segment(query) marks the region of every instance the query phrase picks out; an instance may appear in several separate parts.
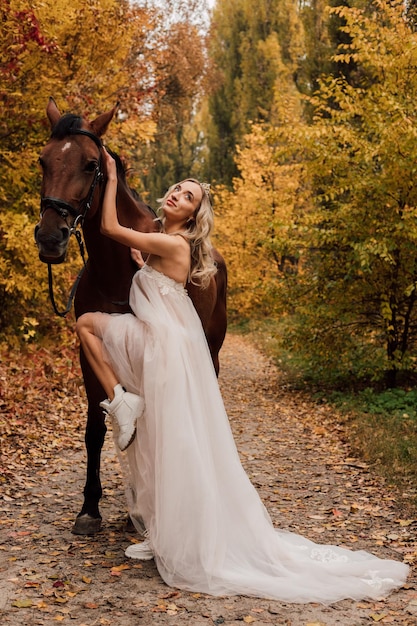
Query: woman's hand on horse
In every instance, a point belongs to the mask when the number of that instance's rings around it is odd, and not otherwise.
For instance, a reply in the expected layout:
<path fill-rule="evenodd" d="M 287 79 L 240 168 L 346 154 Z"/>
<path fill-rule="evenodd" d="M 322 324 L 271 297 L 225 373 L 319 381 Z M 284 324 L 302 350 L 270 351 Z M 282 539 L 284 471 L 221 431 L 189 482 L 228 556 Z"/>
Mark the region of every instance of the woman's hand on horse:
<path fill-rule="evenodd" d="M 115 160 L 113 158 L 105 148 L 104 151 L 104 157 L 103 159 L 107 176 L 108 181 L 116 181 L 117 183 L 117 173 Z"/>

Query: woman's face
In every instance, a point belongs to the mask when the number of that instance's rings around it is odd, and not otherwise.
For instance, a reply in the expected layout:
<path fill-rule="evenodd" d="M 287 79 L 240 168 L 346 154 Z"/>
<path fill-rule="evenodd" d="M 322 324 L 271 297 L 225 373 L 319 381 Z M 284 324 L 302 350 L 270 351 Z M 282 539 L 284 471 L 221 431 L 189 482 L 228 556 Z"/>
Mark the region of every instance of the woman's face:
<path fill-rule="evenodd" d="M 167 219 L 173 221 L 178 221 L 186 223 L 189 218 L 193 216 L 196 210 L 200 205 L 203 192 L 199 184 L 195 183 L 192 181 L 184 181 L 174 186 L 164 203 L 162 208 Z"/>

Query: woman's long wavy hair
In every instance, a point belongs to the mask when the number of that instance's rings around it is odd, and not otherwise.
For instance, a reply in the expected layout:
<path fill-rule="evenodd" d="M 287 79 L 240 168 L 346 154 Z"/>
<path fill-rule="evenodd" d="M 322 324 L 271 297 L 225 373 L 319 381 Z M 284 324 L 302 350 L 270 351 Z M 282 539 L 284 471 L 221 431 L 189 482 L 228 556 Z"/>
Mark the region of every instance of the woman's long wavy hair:
<path fill-rule="evenodd" d="M 174 188 L 186 182 L 192 182 L 198 184 L 202 191 L 202 199 L 200 204 L 195 211 L 193 216 L 186 225 L 187 229 L 181 234 L 190 242 L 191 252 L 191 257 L 190 282 L 204 288 L 208 286 L 210 280 L 217 270 L 212 254 L 212 245 L 210 236 L 214 223 L 214 213 L 209 194 L 202 186 L 198 180 L 192 178 L 188 178 L 171 186 L 163 197 L 158 199 L 160 205 L 158 211 L 160 221 L 164 231 L 165 217 L 162 207 Z"/>

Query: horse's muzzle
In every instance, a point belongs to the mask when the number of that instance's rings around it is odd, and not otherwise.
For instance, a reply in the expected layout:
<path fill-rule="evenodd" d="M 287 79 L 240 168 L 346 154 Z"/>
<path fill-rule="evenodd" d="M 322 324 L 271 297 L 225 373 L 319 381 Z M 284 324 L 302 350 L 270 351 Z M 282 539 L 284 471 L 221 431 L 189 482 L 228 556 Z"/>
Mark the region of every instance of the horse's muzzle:
<path fill-rule="evenodd" d="M 34 235 L 39 254 L 39 258 L 42 262 L 52 264 L 59 264 L 65 262 L 70 233 L 69 229 L 65 227 L 57 229 L 53 232 L 45 232 L 40 222 L 35 227 Z"/>

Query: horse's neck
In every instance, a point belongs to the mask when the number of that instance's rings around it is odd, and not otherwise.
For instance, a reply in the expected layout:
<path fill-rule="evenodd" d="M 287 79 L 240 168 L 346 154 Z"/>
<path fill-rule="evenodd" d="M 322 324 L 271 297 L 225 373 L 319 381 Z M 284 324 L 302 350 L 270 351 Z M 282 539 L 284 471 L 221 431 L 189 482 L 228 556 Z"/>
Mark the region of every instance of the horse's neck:
<path fill-rule="evenodd" d="M 139 199 L 134 198 L 132 194 L 124 184 L 118 186 L 117 198 L 116 199 L 118 218 L 121 224 L 127 227 L 140 231 L 147 232 L 155 230 L 155 226 L 154 217 L 147 206 Z"/>

